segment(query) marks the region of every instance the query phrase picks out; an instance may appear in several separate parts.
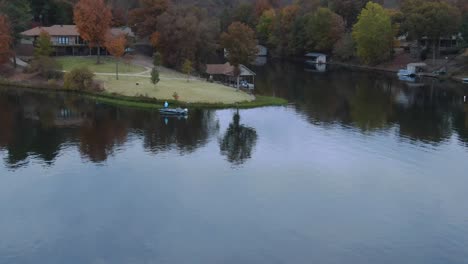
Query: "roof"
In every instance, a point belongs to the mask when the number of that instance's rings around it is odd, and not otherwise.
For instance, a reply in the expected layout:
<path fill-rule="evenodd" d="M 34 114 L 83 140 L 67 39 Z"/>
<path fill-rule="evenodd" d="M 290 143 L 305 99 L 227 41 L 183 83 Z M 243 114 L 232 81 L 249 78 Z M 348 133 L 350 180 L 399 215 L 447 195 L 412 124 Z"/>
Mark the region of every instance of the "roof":
<path fill-rule="evenodd" d="M 47 27 L 36 27 L 26 31 L 22 32 L 21 34 L 25 36 L 36 36 L 40 35 L 41 32 L 44 31 L 48 33 L 52 36 L 79 36 L 79 34 L 75 25 L 53 25 L 55 26 Z"/>
<path fill-rule="evenodd" d="M 111 28 L 111 34 L 115 36 L 116 35 L 122 34 L 126 35 L 130 37 L 135 37 L 135 36 L 131 28 L 129 27 L 121 27 L 117 28 Z"/>
<path fill-rule="evenodd" d="M 207 64 L 207 68 L 206 73 L 212 75 L 221 75 L 234 76 L 234 66 L 233 66 L 228 62 L 224 64 Z M 240 66 L 241 72 L 240 76 L 254 76 L 255 74 L 254 72 L 249 69 L 245 66 L 241 64 Z"/>
<path fill-rule="evenodd" d="M 35 36 L 39 36 L 42 31 L 48 32 L 50 36 L 78 36 L 80 35 L 76 26 L 77 25 L 54 25 L 49 27 L 36 27 L 28 30 L 21 33 L 22 35 L 31 37 Z M 129 27 L 122 27 L 120 28 L 112 28 L 110 32 L 114 35 L 122 34 L 127 35 L 134 38 L 134 34 Z"/>
<path fill-rule="evenodd" d="M 425 63 L 410 63 L 406 66 L 411 67 L 425 67 L 428 65 Z"/>
<path fill-rule="evenodd" d="M 308 53 L 304 56 L 309 57 L 316 57 L 325 56 L 327 55 L 322 53 L 318 53 L 310 52 L 312 53 Z"/>

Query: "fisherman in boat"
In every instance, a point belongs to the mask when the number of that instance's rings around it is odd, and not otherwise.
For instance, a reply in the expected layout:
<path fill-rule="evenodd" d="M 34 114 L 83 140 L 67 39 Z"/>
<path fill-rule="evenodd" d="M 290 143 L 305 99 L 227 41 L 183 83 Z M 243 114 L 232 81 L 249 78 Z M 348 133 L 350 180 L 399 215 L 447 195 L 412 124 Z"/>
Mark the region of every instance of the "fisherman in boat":
<path fill-rule="evenodd" d="M 165 101 L 164 106 L 164 108 L 168 108 L 169 105 L 167 101 Z"/>

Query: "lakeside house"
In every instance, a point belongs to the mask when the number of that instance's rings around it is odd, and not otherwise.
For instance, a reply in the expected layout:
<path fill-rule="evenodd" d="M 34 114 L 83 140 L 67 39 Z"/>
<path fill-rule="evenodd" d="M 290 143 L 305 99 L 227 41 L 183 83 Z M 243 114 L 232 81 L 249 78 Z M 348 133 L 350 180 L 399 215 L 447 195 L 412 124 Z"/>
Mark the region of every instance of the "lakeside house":
<path fill-rule="evenodd" d="M 236 86 L 237 82 L 237 78 L 234 73 L 234 67 L 228 61 L 224 64 L 207 64 L 206 72 L 209 76 L 210 80 L 218 81 L 228 85 Z M 249 88 L 254 88 L 255 78 L 255 73 L 244 65 L 240 64 L 240 81 L 248 84 Z"/>
<path fill-rule="evenodd" d="M 21 33 L 22 37 L 18 53 L 23 56 L 31 56 L 33 52 L 35 43 L 41 32 L 44 31 L 48 33 L 51 37 L 52 45 L 54 49 L 54 53 L 56 56 L 61 55 L 93 55 L 97 54 L 97 48 L 89 48 L 87 42 L 82 39 L 75 25 L 55 25 L 48 27 L 36 27 L 28 30 Z M 121 28 L 112 28 L 110 33 L 114 35 L 123 34 L 130 38 L 136 37 L 129 27 L 123 27 Z M 101 54 L 106 54 L 107 52 L 105 48 L 101 46 Z"/>

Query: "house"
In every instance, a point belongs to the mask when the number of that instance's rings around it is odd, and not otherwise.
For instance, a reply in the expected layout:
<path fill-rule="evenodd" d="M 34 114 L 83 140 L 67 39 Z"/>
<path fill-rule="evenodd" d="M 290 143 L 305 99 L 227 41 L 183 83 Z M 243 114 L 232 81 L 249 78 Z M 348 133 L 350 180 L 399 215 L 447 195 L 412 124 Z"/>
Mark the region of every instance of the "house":
<path fill-rule="evenodd" d="M 236 86 L 237 84 L 237 78 L 234 73 L 234 67 L 228 61 L 224 64 L 208 64 L 207 67 L 206 72 L 209 76 L 209 80 L 214 80 L 222 82 L 226 84 Z M 250 88 L 254 88 L 255 78 L 255 73 L 244 65 L 240 64 L 240 81 Z"/>
<path fill-rule="evenodd" d="M 262 57 L 267 56 L 268 54 L 268 48 L 262 45 L 257 45 L 257 51 L 258 49 L 257 56 Z"/>
<path fill-rule="evenodd" d="M 306 63 L 313 64 L 323 64 L 327 63 L 327 55 L 320 53 L 308 53 L 304 56 L 308 59 L 306 59 Z"/>
<path fill-rule="evenodd" d="M 407 66 L 407 71 L 412 72 L 410 73 L 416 74 L 422 72 L 424 72 L 425 69 L 426 71 L 427 65 L 426 63 L 409 63 Z"/>
<path fill-rule="evenodd" d="M 36 27 L 21 33 L 22 37 L 21 44 L 22 48 L 29 46 L 34 46 L 37 39 L 42 31 L 47 32 L 51 37 L 51 41 L 55 51 L 55 55 L 90 55 L 97 54 L 97 48 L 89 49 L 87 42 L 81 38 L 77 28 L 75 25 L 54 25 L 49 27 Z M 111 28 L 110 33 L 114 35 L 123 34 L 130 38 L 134 38 L 134 35 L 130 28 L 126 27 L 121 28 Z M 106 54 L 106 50 L 102 46 L 101 50 L 101 54 Z M 31 55 L 29 54 L 19 54 L 22 55 Z"/>

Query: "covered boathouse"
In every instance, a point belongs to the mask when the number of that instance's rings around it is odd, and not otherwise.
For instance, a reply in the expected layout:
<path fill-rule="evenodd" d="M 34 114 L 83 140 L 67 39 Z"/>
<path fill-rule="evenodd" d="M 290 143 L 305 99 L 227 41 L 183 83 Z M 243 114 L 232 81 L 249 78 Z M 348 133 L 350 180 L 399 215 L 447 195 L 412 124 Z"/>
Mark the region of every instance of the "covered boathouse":
<path fill-rule="evenodd" d="M 217 81 L 230 86 L 237 87 L 237 78 L 234 73 L 234 67 L 228 61 L 224 64 L 207 64 L 206 74 L 209 75 L 209 80 Z M 253 89 L 255 85 L 255 73 L 244 65 L 240 64 L 240 82 L 244 84 L 245 88 Z"/>

